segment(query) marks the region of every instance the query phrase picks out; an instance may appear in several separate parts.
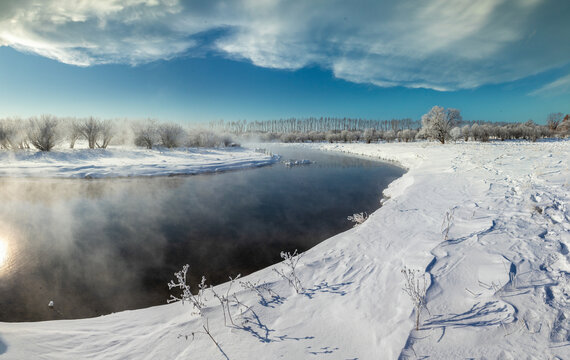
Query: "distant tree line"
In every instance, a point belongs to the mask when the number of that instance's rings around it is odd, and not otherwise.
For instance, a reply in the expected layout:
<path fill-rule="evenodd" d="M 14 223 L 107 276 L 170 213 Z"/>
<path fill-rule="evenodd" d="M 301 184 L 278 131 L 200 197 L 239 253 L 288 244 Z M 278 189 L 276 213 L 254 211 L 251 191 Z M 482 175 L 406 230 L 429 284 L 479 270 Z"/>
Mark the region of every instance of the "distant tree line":
<path fill-rule="evenodd" d="M 172 148 L 183 146 L 194 147 L 225 147 L 234 145 L 234 137 L 264 141 L 299 142 L 391 142 L 395 141 L 404 142 L 427 139 L 444 143 L 448 141 L 479 141 L 521 139 L 532 141 L 547 137 L 570 137 L 570 117 L 561 113 L 552 113 L 547 116 L 546 125 L 539 125 L 530 120 L 523 123 L 497 123 L 463 120 L 459 110 L 435 106 L 419 120 L 406 119 L 376 120 L 326 117 L 296 118 L 248 122 L 244 120 L 235 122 L 226 122 L 222 120 L 209 123 L 209 129 L 194 129 L 174 123 L 162 123 L 152 119 L 136 121 L 128 120 L 102 120 L 92 117 L 80 119 L 74 118 L 60 118 L 50 115 L 43 115 L 25 120 L 16 118 L 0 119 L 0 149 L 28 149 L 32 147 L 42 151 L 49 151 L 59 145 L 66 144 L 73 149 L 77 141 L 82 140 L 89 149 L 105 149 L 111 144 L 134 145 L 151 149 L 157 146 Z"/>
<path fill-rule="evenodd" d="M 0 149 L 14 150 L 35 148 L 42 151 L 49 151 L 59 145 L 67 145 L 73 149 L 79 140 L 83 140 L 89 149 L 105 149 L 112 143 L 119 145 L 134 145 L 151 149 L 156 146 L 171 148 L 183 146 L 194 147 L 216 147 L 233 146 L 234 142 L 229 134 L 222 134 L 216 133 L 211 130 L 186 128 L 178 124 L 170 123 L 163 123 L 150 119 L 140 121 L 122 120 L 102 120 L 92 117 L 82 119 L 72 118 L 60 118 L 50 115 L 42 115 L 38 118 L 34 117 L 26 120 L 16 118 L 0 119 Z"/>
<path fill-rule="evenodd" d="M 547 125 L 539 125 L 530 120 L 523 123 L 494 123 L 482 121 L 464 121 L 458 109 L 446 109 L 435 105 L 421 120 L 403 119 L 377 120 L 325 117 L 293 118 L 274 120 L 246 122 L 246 120 L 225 122 L 221 120 L 208 123 L 213 131 L 221 131 L 247 138 L 254 138 L 261 141 L 300 142 L 364 142 L 368 143 L 381 141 L 390 142 L 394 141 L 405 142 L 429 139 L 444 143 L 448 141 L 468 140 L 479 141 L 521 139 L 535 141 L 540 138 L 555 136 L 563 137 L 569 135 L 570 120 L 562 118 L 562 113 L 552 113 L 547 116 Z"/>
<path fill-rule="evenodd" d="M 223 120 L 209 122 L 212 129 L 239 135 L 255 133 L 303 133 L 318 132 L 323 133 L 331 131 L 362 131 L 366 129 L 373 129 L 377 131 L 386 131 L 390 130 L 397 131 L 407 129 L 418 129 L 421 125 L 419 121 L 416 121 L 409 118 L 402 119 L 382 120 L 374 120 L 357 118 L 319 117 L 311 117 L 307 118 L 291 118 L 275 120 L 257 121 L 247 122 L 247 120 L 233 121 L 227 122 Z"/>

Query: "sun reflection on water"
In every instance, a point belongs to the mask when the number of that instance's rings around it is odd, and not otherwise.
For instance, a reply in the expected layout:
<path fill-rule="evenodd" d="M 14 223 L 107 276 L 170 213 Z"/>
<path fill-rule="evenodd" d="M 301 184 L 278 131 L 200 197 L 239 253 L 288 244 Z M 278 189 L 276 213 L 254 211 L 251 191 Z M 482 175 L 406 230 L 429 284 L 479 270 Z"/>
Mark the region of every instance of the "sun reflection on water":
<path fill-rule="evenodd" d="M 8 257 L 8 247 L 6 243 L 3 239 L 0 239 L 0 269 L 4 266 Z"/>

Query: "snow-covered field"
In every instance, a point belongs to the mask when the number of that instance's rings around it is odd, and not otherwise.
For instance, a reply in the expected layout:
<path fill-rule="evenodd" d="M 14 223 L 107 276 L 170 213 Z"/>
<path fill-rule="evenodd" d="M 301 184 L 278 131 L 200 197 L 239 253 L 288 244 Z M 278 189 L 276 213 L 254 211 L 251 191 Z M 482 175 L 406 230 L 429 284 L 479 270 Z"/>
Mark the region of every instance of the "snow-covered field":
<path fill-rule="evenodd" d="M 163 148 L 149 150 L 145 149 L 128 147 L 112 147 L 107 149 L 60 149 L 50 152 L 43 152 L 32 150 L 8 151 L 0 151 L 0 177 L 46 177 L 69 178 L 87 178 L 176 175 L 234 170 L 267 165 L 278 160 L 265 154 L 242 148 L 218 148 L 214 149 L 196 148 L 184 148 L 171 150 Z"/>
<path fill-rule="evenodd" d="M 189 304 L 176 303 L 90 319 L 33 323 L 0 323 L 0 357 L 8 359 L 84 359 L 394 359 L 398 358 L 443 359 L 570 359 L 570 173 L 569 169 L 570 141 L 530 143 L 523 142 L 446 144 L 424 143 L 396 144 L 330 144 L 298 145 L 369 156 L 399 162 L 410 170 L 384 192 L 390 198 L 361 225 L 325 241 L 303 255 L 296 270 L 305 290 L 299 295 L 272 268 L 284 269 L 281 263 L 240 280 L 269 285 L 273 293 L 261 289 L 265 302 L 253 291 L 233 283 L 230 311 L 235 325 L 225 326 L 222 308 L 209 290 L 205 293 L 207 306 L 199 317 Z M 414 305 L 403 290 L 404 281 L 401 271 L 405 266 L 429 272 L 431 282 L 427 295 L 427 311 L 422 311 L 420 331 L 414 331 Z M 215 288 L 219 294 L 224 294 L 229 284 Z M 204 333 L 203 325 L 209 330 L 211 337 Z"/>

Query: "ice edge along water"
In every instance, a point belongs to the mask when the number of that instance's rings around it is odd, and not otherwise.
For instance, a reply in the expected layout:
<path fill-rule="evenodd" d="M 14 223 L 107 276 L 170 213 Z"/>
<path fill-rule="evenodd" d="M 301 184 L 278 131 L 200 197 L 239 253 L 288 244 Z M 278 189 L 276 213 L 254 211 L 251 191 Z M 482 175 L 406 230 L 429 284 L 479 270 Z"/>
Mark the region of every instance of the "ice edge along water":
<path fill-rule="evenodd" d="M 569 176 L 568 161 L 570 141 L 530 143 L 521 142 L 440 144 L 430 143 L 396 144 L 318 144 L 301 146 L 368 156 L 399 162 L 410 170 L 386 189 L 385 194 L 389 199 L 361 225 L 331 238 L 307 251 L 296 269 L 305 291 L 299 295 L 272 271 L 282 263 L 257 272 L 243 279 L 252 283 L 267 283 L 278 296 L 263 303 L 254 292 L 234 285 L 238 299 L 250 308 L 240 316 L 238 307 L 230 309 L 239 326 L 225 326 L 221 308 L 218 301 L 209 295 L 202 317 L 194 314 L 190 305 L 177 303 L 88 319 L 30 323 L 0 323 L 0 353 L 5 359 L 42 358 L 222 359 L 277 358 L 383 359 L 432 357 L 439 359 L 470 358 L 507 359 L 530 358 L 568 358 L 570 353 L 570 273 Z M 429 271 L 430 284 L 427 295 L 428 312 L 422 313 L 420 331 L 414 331 L 413 304 L 402 289 L 404 280 L 399 272 L 404 266 Z M 205 320 L 219 347 L 199 331 Z M 228 283 L 215 288 L 218 293 L 224 293 Z"/>

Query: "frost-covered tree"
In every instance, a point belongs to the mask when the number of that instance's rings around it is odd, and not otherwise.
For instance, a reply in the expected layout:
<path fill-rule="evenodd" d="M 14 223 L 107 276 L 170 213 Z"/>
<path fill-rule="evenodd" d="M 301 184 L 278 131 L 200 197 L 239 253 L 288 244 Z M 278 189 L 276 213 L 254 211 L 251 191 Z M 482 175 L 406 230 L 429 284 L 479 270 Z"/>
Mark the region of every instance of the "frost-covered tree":
<path fill-rule="evenodd" d="M 453 127 L 450 132 L 450 135 L 454 142 L 458 140 L 462 137 L 461 128 L 456 126 L 457 127 Z"/>
<path fill-rule="evenodd" d="M 364 141 L 368 144 L 372 142 L 372 141 L 376 141 L 378 138 L 376 131 L 374 128 L 369 128 L 364 131 L 363 136 Z"/>
<path fill-rule="evenodd" d="M 405 129 L 400 131 L 399 131 L 397 135 L 399 141 L 402 142 L 406 142 L 413 141 L 414 138 L 416 134 L 414 133 L 416 132 L 410 129 Z"/>
<path fill-rule="evenodd" d="M 422 116 L 422 127 L 421 131 L 426 138 L 437 140 L 444 144 L 450 137 L 450 132 L 453 127 L 462 120 L 459 110 L 451 108 L 447 109 L 447 110 L 439 106 L 434 106 L 430 111 Z"/>
<path fill-rule="evenodd" d="M 337 142 L 341 140 L 341 135 L 338 131 L 330 130 L 329 132 L 328 130 L 325 136 L 326 141 L 327 141 L 330 143 Z"/>
<path fill-rule="evenodd" d="M 395 140 L 396 136 L 396 134 L 394 130 L 388 130 L 383 133 L 383 137 L 386 142 L 391 142 Z"/>
<path fill-rule="evenodd" d="M 469 125 L 464 125 L 461 129 L 461 134 L 465 142 L 466 140 L 466 143 L 469 139 L 470 134 L 470 130 L 471 130 Z"/>
<path fill-rule="evenodd" d="M 49 115 L 42 115 L 39 119 L 33 118 L 29 120 L 28 134 L 28 138 L 31 144 L 40 151 L 50 151 L 59 142 L 61 133 L 60 132 L 57 119 L 53 116 Z"/>

